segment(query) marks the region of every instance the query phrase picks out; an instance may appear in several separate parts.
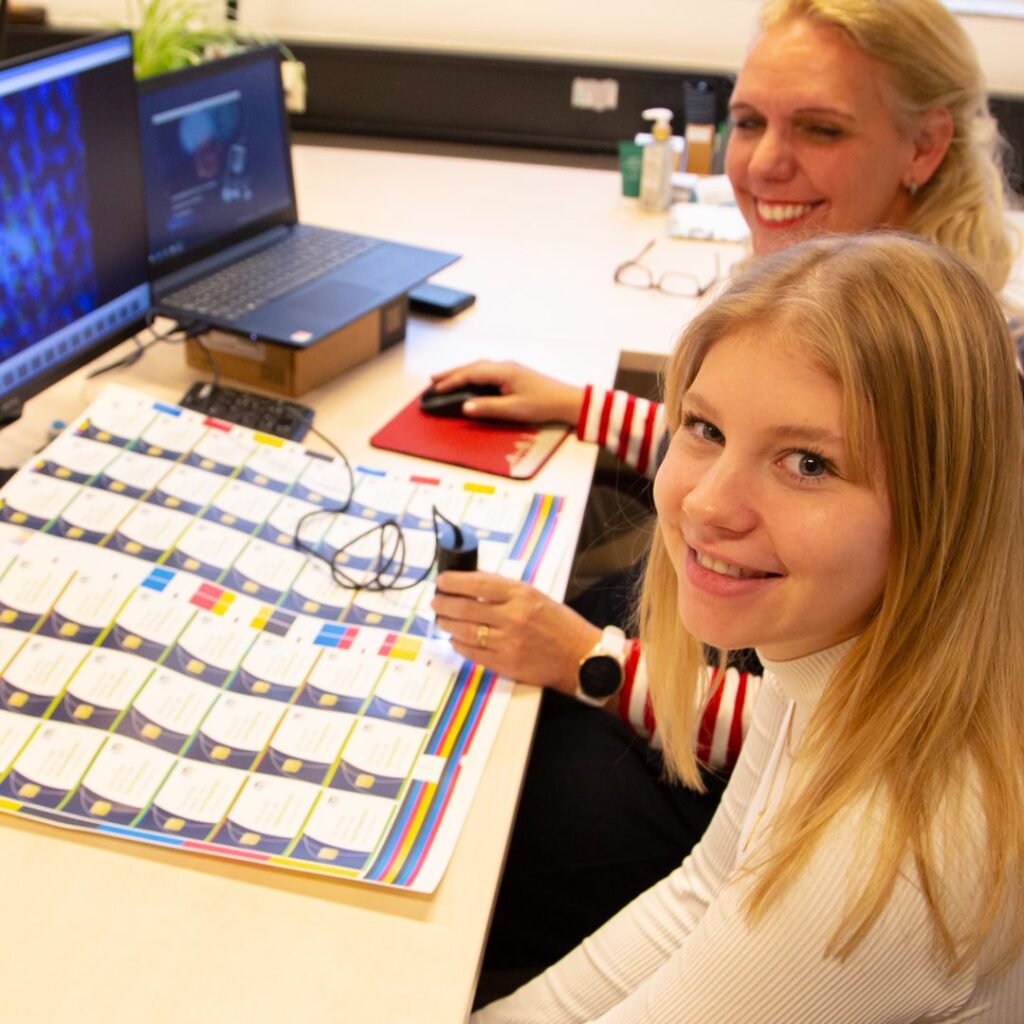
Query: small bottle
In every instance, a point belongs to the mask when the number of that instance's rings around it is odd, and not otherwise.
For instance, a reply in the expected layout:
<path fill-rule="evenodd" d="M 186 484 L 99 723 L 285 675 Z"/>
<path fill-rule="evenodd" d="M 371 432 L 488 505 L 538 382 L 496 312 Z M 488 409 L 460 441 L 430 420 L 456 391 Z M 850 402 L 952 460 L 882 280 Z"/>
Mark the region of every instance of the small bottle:
<path fill-rule="evenodd" d="M 653 141 L 643 148 L 639 204 L 642 209 L 653 212 L 663 212 L 670 206 L 674 154 L 670 144 L 672 111 L 666 108 L 651 108 L 643 111 L 642 118 L 653 121 L 652 131 Z"/>

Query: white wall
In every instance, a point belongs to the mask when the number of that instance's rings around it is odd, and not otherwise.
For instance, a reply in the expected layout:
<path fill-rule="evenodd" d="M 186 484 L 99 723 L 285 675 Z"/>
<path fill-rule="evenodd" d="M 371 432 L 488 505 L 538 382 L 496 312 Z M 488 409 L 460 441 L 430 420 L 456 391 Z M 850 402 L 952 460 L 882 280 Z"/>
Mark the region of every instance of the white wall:
<path fill-rule="evenodd" d="M 466 0 L 238 0 L 242 24 L 286 38 L 419 48 L 516 56 L 522 55 L 659 66 L 735 70 L 754 31 L 758 0 L 619 0 L 615 4 L 590 0 Z M 1024 95 L 1024 20 L 964 16 L 963 21 L 977 48 L 992 91 Z M 137 0 L 46 0 L 54 25 L 125 23 L 137 5 Z"/>

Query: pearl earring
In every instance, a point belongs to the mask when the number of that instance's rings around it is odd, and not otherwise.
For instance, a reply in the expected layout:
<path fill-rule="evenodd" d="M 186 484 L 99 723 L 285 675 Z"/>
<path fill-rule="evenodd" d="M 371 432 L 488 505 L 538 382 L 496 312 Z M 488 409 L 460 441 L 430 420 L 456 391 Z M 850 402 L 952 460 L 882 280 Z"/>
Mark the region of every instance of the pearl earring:
<path fill-rule="evenodd" d="M 906 187 L 911 198 L 915 197 L 919 190 L 919 184 L 915 178 L 911 178 Z"/>

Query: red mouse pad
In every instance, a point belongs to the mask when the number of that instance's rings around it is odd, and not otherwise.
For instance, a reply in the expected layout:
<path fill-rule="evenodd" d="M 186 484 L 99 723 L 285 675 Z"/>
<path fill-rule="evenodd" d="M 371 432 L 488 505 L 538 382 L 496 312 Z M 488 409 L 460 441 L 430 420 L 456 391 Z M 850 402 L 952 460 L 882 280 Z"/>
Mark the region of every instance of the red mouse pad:
<path fill-rule="evenodd" d="M 431 416 L 420 411 L 418 396 L 369 439 L 374 447 L 517 479 L 527 479 L 535 475 L 569 432 L 570 428 L 563 424 L 535 425 Z"/>

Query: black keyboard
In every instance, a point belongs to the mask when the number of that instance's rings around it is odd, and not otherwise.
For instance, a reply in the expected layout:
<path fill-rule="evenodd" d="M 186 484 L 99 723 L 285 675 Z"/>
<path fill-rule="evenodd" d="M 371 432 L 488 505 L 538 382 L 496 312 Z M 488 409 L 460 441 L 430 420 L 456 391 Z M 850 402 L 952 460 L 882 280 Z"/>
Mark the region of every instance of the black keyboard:
<path fill-rule="evenodd" d="M 307 406 L 283 399 L 278 399 L 247 391 L 204 382 L 195 382 L 179 401 L 180 405 L 212 417 L 243 425 L 252 429 L 297 441 L 301 441 L 313 424 L 314 410 Z"/>
<path fill-rule="evenodd" d="M 380 244 L 378 240 L 303 224 L 294 229 L 282 240 L 164 297 L 162 301 L 200 317 L 234 320 Z"/>

